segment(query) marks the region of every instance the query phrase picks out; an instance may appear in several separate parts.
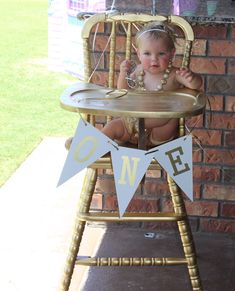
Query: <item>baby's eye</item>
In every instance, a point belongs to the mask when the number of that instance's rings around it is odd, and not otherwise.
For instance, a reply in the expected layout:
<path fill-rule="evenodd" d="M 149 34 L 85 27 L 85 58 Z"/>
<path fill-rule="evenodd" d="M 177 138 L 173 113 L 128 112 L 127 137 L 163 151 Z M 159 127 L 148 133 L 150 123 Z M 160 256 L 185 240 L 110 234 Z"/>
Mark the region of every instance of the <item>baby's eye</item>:
<path fill-rule="evenodd" d="M 159 56 L 163 56 L 167 53 L 164 52 L 159 52 Z"/>
<path fill-rule="evenodd" d="M 150 54 L 150 52 L 144 52 L 144 55 L 149 56 Z"/>

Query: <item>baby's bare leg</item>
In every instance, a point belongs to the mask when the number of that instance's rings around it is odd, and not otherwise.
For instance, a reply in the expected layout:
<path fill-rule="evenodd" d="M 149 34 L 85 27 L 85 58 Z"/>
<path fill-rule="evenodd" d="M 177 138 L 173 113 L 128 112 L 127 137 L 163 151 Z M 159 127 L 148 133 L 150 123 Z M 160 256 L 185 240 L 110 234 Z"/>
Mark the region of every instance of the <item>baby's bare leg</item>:
<path fill-rule="evenodd" d="M 152 140 L 155 140 L 160 142 L 163 141 L 169 140 L 169 139 L 177 136 L 178 134 L 178 119 L 170 119 L 169 121 L 162 126 L 152 128 L 151 135 Z"/>
<path fill-rule="evenodd" d="M 156 127 L 160 127 L 165 125 L 172 119 L 167 118 L 169 119 L 163 118 L 146 118 L 145 121 L 145 128 L 148 129 L 152 129 Z"/>
<path fill-rule="evenodd" d="M 103 133 L 111 139 L 113 140 L 117 140 L 122 142 L 126 142 L 130 140 L 130 135 L 127 130 L 125 126 L 123 121 L 119 118 L 118 119 L 114 119 L 105 125 L 103 129 L 102 128 L 102 133 Z"/>

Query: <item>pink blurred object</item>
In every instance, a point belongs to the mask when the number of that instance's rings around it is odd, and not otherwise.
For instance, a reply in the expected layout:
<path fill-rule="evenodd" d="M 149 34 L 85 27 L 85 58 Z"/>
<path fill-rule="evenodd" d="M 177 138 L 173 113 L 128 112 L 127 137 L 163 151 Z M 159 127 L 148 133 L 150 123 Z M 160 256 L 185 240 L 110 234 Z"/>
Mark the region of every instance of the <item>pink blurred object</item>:
<path fill-rule="evenodd" d="M 87 1 L 89 2 L 88 6 L 88 10 L 86 11 L 91 12 L 101 12 L 106 10 L 106 6 L 105 8 L 106 5 L 105 0 L 96 0 L 98 1 L 92 0 L 94 1 Z"/>
<path fill-rule="evenodd" d="M 79 12 L 98 12 L 105 11 L 105 7 L 106 5 L 105 0 L 68 0 L 68 9 L 73 10 Z"/>

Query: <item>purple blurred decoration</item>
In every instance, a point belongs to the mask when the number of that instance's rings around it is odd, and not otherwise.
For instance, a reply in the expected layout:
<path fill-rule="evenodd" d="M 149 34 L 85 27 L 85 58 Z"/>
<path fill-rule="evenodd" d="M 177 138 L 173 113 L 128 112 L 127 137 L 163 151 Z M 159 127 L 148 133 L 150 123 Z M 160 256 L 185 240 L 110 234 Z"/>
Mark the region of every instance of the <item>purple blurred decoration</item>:
<path fill-rule="evenodd" d="M 195 15 L 197 9 L 199 4 L 199 0 L 174 0 L 173 3 L 174 14 L 176 15 L 191 16 Z"/>

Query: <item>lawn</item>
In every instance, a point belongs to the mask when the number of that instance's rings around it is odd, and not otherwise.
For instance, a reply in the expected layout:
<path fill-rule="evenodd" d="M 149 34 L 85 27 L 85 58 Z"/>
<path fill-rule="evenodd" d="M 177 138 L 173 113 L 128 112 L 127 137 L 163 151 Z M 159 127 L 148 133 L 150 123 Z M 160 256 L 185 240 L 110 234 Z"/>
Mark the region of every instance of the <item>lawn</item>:
<path fill-rule="evenodd" d="M 78 118 L 77 114 L 65 111 L 59 106 L 59 97 L 63 90 L 71 84 L 78 81 L 73 77 L 62 73 L 49 71 L 47 66 L 48 44 L 47 36 L 48 30 L 48 0 L 10 0 L 1 2 L 0 32 L 1 38 L 0 71 L 1 88 L 0 95 L 0 185 L 2 185 L 45 136 L 70 136 L 75 130 Z"/>

